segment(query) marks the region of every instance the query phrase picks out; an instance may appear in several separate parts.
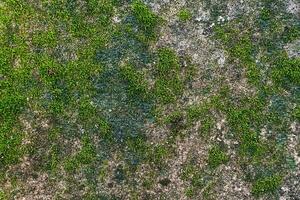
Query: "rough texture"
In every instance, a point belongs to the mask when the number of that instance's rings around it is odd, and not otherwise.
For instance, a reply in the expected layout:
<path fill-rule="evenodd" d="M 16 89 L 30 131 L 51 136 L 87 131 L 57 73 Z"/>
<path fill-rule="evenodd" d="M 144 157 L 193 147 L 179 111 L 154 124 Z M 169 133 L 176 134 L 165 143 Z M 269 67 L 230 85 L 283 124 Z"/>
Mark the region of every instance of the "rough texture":
<path fill-rule="evenodd" d="M 296 0 L 191 0 L 155 0 L 133 1 L 120 0 L 72 1 L 14 1 L 4 0 L 0 6 L 0 200 L 5 199 L 127 199 L 218 199 L 239 200 L 266 199 L 294 200 L 299 199 L 300 189 L 300 92 L 300 37 L 300 3 Z"/>

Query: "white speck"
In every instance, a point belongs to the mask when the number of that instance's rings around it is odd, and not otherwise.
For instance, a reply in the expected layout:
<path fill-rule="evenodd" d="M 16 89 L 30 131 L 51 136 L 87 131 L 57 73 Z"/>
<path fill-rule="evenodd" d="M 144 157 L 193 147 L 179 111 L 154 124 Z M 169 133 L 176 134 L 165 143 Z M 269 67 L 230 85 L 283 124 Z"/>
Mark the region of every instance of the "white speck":
<path fill-rule="evenodd" d="M 219 22 L 224 22 L 225 20 L 225 18 L 221 16 L 219 16 L 217 20 Z"/>
<path fill-rule="evenodd" d="M 120 17 L 119 19 L 118 16 L 115 16 L 114 15 L 113 20 L 115 23 L 120 23 L 121 21 Z"/>
<path fill-rule="evenodd" d="M 226 60 L 224 55 L 220 56 L 220 58 L 218 59 L 218 63 L 220 66 L 224 66 L 225 62 L 225 60 Z"/>
<path fill-rule="evenodd" d="M 290 125 L 290 130 L 291 128 L 292 132 L 296 132 L 297 130 L 297 124 L 298 123 L 294 122 Z"/>
<path fill-rule="evenodd" d="M 289 0 L 287 7 L 287 11 L 290 13 L 297 15 L 299 15 L 300 11 L 300 7 L 299 3 L 294 2 L 294 0 Z"/>

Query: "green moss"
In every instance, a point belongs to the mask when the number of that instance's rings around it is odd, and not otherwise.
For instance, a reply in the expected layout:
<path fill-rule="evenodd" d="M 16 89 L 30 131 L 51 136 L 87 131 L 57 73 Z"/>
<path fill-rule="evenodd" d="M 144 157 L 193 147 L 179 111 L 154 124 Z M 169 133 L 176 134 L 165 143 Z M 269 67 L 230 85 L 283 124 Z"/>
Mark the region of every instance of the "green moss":
<path fill-rule="evenodd" d="M 272 17 L 272 13 L 270 9 L 264 8 L 263 8 L 260 13 L 260 20 L 265 21 L 267 21 L 271 20 Z"/>
<path fill-rule="evenodd" d="M 157 166 L 158 168 L 162 168 L 164 165 L 164 163 L 163 163 L 165 160 L 170 154 L 170 150 L 167 145 L 157 145 L 153 147 L 153 149 L 149 152 L 150 154 L 149 161 L 153 164 Z"/>
<path fill-rule="evenodd" d="M 128 86 L 128 90 L 129 94 L 133 97 L 137 97 L 138 96 L 142 98 L 143 99 L 147 99 L 149 96 L 148 91 L 147 84 L 144 78 L 142 73 L 138 71 L 131 65 L 127 65 L 125 66 L 120 68 L 120 70 L 122 77 L 127 81 L 129 88 Z"/>
<path fill-rule="evenodd" d="M 39 32 L 33 35 L 32 41 L 33 45 L 37 46 L 38 47 L 52 47 L 52 48 L 56 46 L 57 44 L 58 39 L 58 35 L 56 31 L 54 30 L 49 30 L 51 31 L 43 32 Z"/>
<path fill-rule="evenodd" d="M 215 199 L 214 196 L 213 189 L 215 185 L 215 182 L 209 182 L 203 192 L 203 198 L 206 200 L 210 200 Z"/>
<path fill-rule="evenodd" d="M 215 38 L 221 41 L 225 46 L 229 46 L 232 42 L 232 36 L 237 34 L 237 33 L 234 29 L 230 27 L 230 24 L 226 25 L 223 26 L 219 25 L 215 26 L 214 31 Z"/>
<path fill-rule="evenodd" d="M 142 2 L 138 0 L 133 3 L 132 8 L 133 14 L 137 21 L 140 29 L 144 32 L 145 35 L 150 38 L 154 38 L 156 35 L 157 27 L 159 24 L 160 20 L 158 16 L 153 13 L 149 7 Z"/>
<path fill-rule="evenodd" d="M 185 22 L 191 20 L 192 16 L 192 13 L 187 9 L 181 9 L 178 14 L 178 17 L 180 21 Z"/>
<path fill-rule="evenodd" d="M 96 121 L 100 131 L 101 136 L 105 139 L 109 141 L 112 140 L 112 131 L 111 124 L 105 119 L 101 117 L 98 117 Z"/>
<path fill-rule="evenodd" d="M 60 161 L 59 158 L 59 152 L 58 145 L 54 144 L 50 147 L 48 159 L 47 168 L 51 173 L 55 173 L 57 169 L 57 165 L 58 166 Z"/>
<path fill-rule="evenodd" d="M 86 122 L 92 117 L 96 115 L 96 110 L 95 108 L 90 101 L 86 99 L 87 100 L 83 100 L 80 102 L 79 109 L 79 116 L 81 121 Z"/>
<path fill-rule="evenodd" d="M 265 105 L 263 99 L 255 98 L 246 98 L 241 100 L 241 104 L 240 105 L 236 107 L 232 107 L 230 106 L 227 110 L 227 114 L 228 120 L 232 130 L 238 135 L 240 135 L 245 132 L 248 133 L 250 129 L 251 128 L 255 126 L 259 126 L 262 122 L 264 120 L 263 109 Z"/>
<path fill-rule="evenodd" d="M 56 60 L 47 55 L 44 55 L 37 60 L 37 64 L 39 65 L 39 74 L 41 79 L 46 85 L 51 86 L 55 86 L 58 80 L 59 79 L 60 79 L 63 74 L 64 71 L 63 70 Z"/>
<path fill-rule="evenodd" d="M 155 83 L 154 89 L 154 93 L 158 100 L 163 103 L 165 104 L 169 103 L 174 102 L 179 95 L 182 94 L 184 86 L 184 82 L 180 76 L 180 69 L 179 60 L 174 51 L 168 48 L 162 48 L 158 50 L 158 62 L 156 66 L 156 71 L 157 79 Z"/>
<path fill-rule="evenodd" d="M 101 181 L 104 181 L 108 174 L 108 172 L 109 168 L 108 170 L 109 165 L 108 160 L 104 160 L 99 171 L 99 172 L 98 176 Z"/>
<path fill-rule="evenodd" d="M 295 40 L 300 38 L 300 30 L 299 26 L 298 26 L 294 25 L 296 26 L 286 27 L 285 28 L 285 29 L 283 33 L 282 34 L 282 38 L 285 43 L 291 42 Z"/>
<path fill-rule="evenodd" d="M 172 76 L 177 73 L 179 72 L 180 67 L 178 58 L 176 54 L 173 49 L 167 48 L 162 48 L 158 50 L 158 64 L 156 65 L 157 71 L 158 72 L 160 76 Z"/>
<path fill-rule="evenodd" d="M 150 151 L 149 146 L 146 142 L 144 138 L 141 136 L 135 138 L 134 137 L 130 137 L 126 139 L 126 145 L 128 149 L 128 152 L 134 155 L 135 155 L 136 159 L 141 160 L 147 159 L 147 155 L 148 155 Z"/>
<path fill-rule="evenodd" d="M 190 180 L 190 184 L 188 188 L 186 189 L 185 194 L 186 196 L 195 199 L 193 198 L 199 197 L 199 195 L 204 199 L 213 199 L 212 196 L 211 191 L 214 185 L 214 181 L 213 183 L 211 180 L 212 177 L 210 175 L 203 171 L 197 171 L 196 169 L 192 175 Z"/>
<path fill-rule="evenodd" d="M 293 116 L 298 120 L 300 120 L 300 105 L 298 105 L 293 111 Z"/>
<path fill-rule="evenodd" d="M 74 92 L 78 92 L 81 94 L 86 93 L 87 89 L 91 95 L 95 90 L 95 88 L 91 82 L 91 80 L 101 74 L 102 70 L 102 66 L 93 62 L 90 54 L 94 54 L 96 52 L 90 47 L 89 47 L 91 52 L 84 52 L 83 56 L 81 53 L 80 58 L 81 59 L 76 62 L 69 62 L 67 66 L 65 66 L 65 70 L 61 72 L 64 75 L 63 78 L 66 82 L 66 86 L 69 90 Z"/>
<path fill-rule="evenodd" d="M 17 92 L 11 91 L 10 90 L 10 94 L 5 94 L 3 90 L 2 95 L 6 95 L 0 98 L 0 118 L 3 120 L 12 120 L 16 118 L 20 113 L 22 109 L 25 105 L 25 101 L 26 103 L 24 96 L 23 96 Z"/>
<path fill-rule="evenodd" d="M 149 190 L 154 186 L 156 180 L 154 178 L 150 177 L 148 178 L 147 178 L 144 180 L 142 186 L 143 184 L 143 187 Z"/>
<path fill-rule="evenodd" d="M 157 22 L 157 18 L 150 9 L 145 4 L 140 1 L 135 1 L 133 4 L 133 11 L 134 15 L 138 21 L 142 26 L 146 28 L 153 27 L 155 26 Z"/>
<path fill-rule="evenodd" d="M 203 102 L 205 103 L 198 105 L 194 105 L 190 106 L 187 110 L 187 116 L 188 122 L 192 122 L 200 120 L 206 118 L 206 117 L 209 113 L 210 109 L 209 104 L 207 102 Z"/>
<path fill-rule="evenodd" d="M 208 164 L 211 169 L 215 169 L 216 168 L 220 165 L 222 164 L 226 164 L 229 160 L 229 159 L 225 152 L 219 147 L 216 146 L 211 149 L 210 149 L 208 157 Z"/>
<path fill-rule="evenodd" d="M 261 76 L 261 71 L 255 62 L 254 58 L 255 54 L 255 47 L 252 41 L 252 39 L 250 33 L 248 32 L 241 34 L 234 28 L 234 23 L 231 28 L 231 24 L 227 24 L 229 25 L 221 26 L 217 26 L 215 29 L 215 35 L 225 46 L 231 58 L 235 59 L 233 60 L 238 60 L 240 66 L 245 68 L 246 70 L 246 76 L 250 84 L 257 86 L 260 86 L 262 77 Z"/>
<path fill-rule="evenodd" d="M 200 134 L 205 136 L 208 135 L 214 126 L 214 121 L 212 117 L 210 116 L 209 116 L 205 117 L 205 118 L 201 120 L 201 123 Z"/>
<path fill-rule="evenodd" d="M 0 129 L 0 162 L 1 160 L 0 168 L 7 165 L 16 163 L 21 155 L 23 154 L 23 150 L 20 147 L 21 142 L 23 136 L 21 131 L 19 130 L 17 118 L 23 109 L 26 104 L 25 97 L 20 94 L 12 91 L 6 94 L 10 89 L 8 91 L 4 90 L 1 95 L 0 102 L 0 122 L 1 120 Z"/>
<path fill-rule="evenodd" d="M 258 67 L 254 64 L 251 64 L 247 66 L 246 76 L 248 80 L 249 83 L 253 85 L 259 86 L 261 79 L 261 73 Z"/>
<path fill-rule="evenodd" d="M 253 185 L 252 189 L 252 193 L 257 196 L 261 196 L 260 195 L 272 192 L 274 192 L 279 189 L 281 184 L 282 184 L 282 177 L 278 175 L 272 175 L 274 176 L 270 176 L 258 179 Z"/>
<path fill-rule="evenodd" d="M 189 187 L 186 189 L 185 190 L 185 195 L 189 198 L 193 197 L 195 195 L 195 191 L 193 187 L 189 186 L 191 187 Z"/>
<path fill-rule="evenodd" d="M 192 163 L 188 163 L 183 166 L 183 170 L 182 170 L 180 178 L 183 180 L 187 181 L 190 180 L 197 171 L 197 168 Z"/>
<path fill-rule="evenodd" d="M 159 102 L 166 104 L 174 102 L 177 98 L 177 96 L 181 94 L 183 91 L 183 83 L 179 76 L 175 76 L 170 79 L 160 78 L 157 80 L 156 80 L 155 84 L 154 93 Z"/>
<path fill-rule="evenodd" d="M 204 174 L 200 173 L 202 172 L 196 171 L 196 173 L 194 173 L 191 179 L 191 185 L 195 188 L 200 189 L 204 187 L 205 185 Z"/>
<path fill-rule="evenodd" d="M 112 135 L 111 126 L 106 119 L 105 119 L 100 111 L 93 102 L 89 99 L 81 99 L 78 106 L 78 119 L 77 123 L 80 123 L 81 125 L 87 132 L 97 134 L 95 135 L 101 136 L 101 138 L 106 140 L 106 142 L 108 142 L 112 140 Z"/>
<path fill-rule="evenodd" d="M 29 62 L 30 53 L 28 51 L 28 46 L 24 38 L 18 35 L 19 29 L 11 25 L 15 22 L 10 14 L 6 13 L 1 18 L 0 33 L 1 31 L 0 44 L 1 48 L 0 53 L 0 123 L 0 169 L 4 169 L 9 165 L 17 163 L 20 157 L 25 153 L 22 145 L 21 144 L 23 137 L 23 132 L 21 129 L 19 122 L 19 116 L 24 110 L 27 105 L 26 94 L 28 91 L 28 84 L 32 81 L 30 72 L 31 66 L 26 62 Z"/>
<path fill-rule="evenodd" d="M 79 164 L 77 160 L 73 158 L 71 158 L 67 159 L 64 163 L 64 168 L 67 172 L 72 173 L 78 168 Z"/>
<path fill-rule="evenodd" d="M 92 162 L 96 160 L 96 154 L 95 147 L 92 143 L 91 139 L 87 136 L 84 136 L 82 139 L 82 147 L 80 151 L 75 155 L 67 159 L 64 164 L 64 168 L 69 172 L 74 172 L 79 166 L 91 164 Z"/>
<path fill-rule="evenodd" d="M 96 15 L 97 22 L 103 26 L 108 26 L 114 13 L 114 1 L 116 0 L 92 0 L 87 2 L 88 10 L 88 14 L 92 13 L 95 17 Z"/>
<path fill-rule="evenodd" d="M 265 149 L 264 145 L 260 142 L 258 134 L 257 134 L 253 132 L 244 132 L 241 138 L 240 151 L 241 155 L 244 156 L 249 157 L 253 159 L 259 158 L 260 157 L 265 153 Z"/>
<path fill-rule="evenodd" d="M 18 162 L 20 157 L 24 154 L 24 152 L 20 145 L 21 145 L 22 140 L 23 136 L 20 132 L 10 127 L 6 126 L 6 124 L 4 124 L 2 128 L 1 126 L 0 133 L 0 138 L 1 136 L 0 143 L 0 147 L 1 163 L 0 167 L 3 167 L 7 165 L 14 164 Z"/>
<path fill-rule="evenodd" d="M 295 86 L 300 84 L 300 59 L 298 58 L 291 58 L 293 59 L 285 58 L 280 58 L 277 60 L 276 67 L 272 72 L 272 79 L 276 84 L 281 86 L 284 87 Z"/>
<path fill-rule="evenodd" d="M 4 191 L 0 190 L 0 200 L 4 200 L 8 198 L 6 196 L 4 192 Z"/>
<path fill-rule="evenodd" d="M 286 108 L 285 104 L 276 100 L 284 97 L 282 91 L 295 91 L 300 79 L 298 71 L 299 64 L 296 58 L 289 58 L 282 51 L 282 45 L 288 42 L 295 40 L 299 35 L 296 26 L 294 26 L 295 18 L 286 14 L 283 1 L 276 1 L 266 0 L 262 2 L 262 10 L 256 24 L 250 23 L 247 20 L 253 16 L 245 15 L 239 19 L 233 20 L 223 25 L 216 25 L 214 29 L 215 33 L 215 37 L 219 40 L 229 55 L 228 61 L 238 66 L 244 67 L 248 81 L 258 92 L 256 97 L 252 98 L 243 98 L 236 100 L 229 98 L 229 104 L 220 109 L 226 113 L 230 129 L 239 142 L 239 153 L 241 165 L 246 173 L 249 165 L 255 168 L 247 175 L 250 177 L 261 177 L 261 174 L 268 173 L 281 172 L 286 173 L 286 169 L 283 168 L 286 157 L 281 149 L 285 139 L 281 134 L 274 139 L 273 132 L 285 132 L 289 135 L 287 118 L 290 119 L 291 114 L 283 114 Z M 265 193 L 274 192 L 279 186 L 282 178 L 278 175 L 259 179 L 253 185 L 252 193 L 258 196 Z M 260 132 L 263 127 L 267 127 L 268 132 L 267 136 L 268 140 L 267 143 L 260 139 Z M 297 97 L 294 92 L 291 98 Z M 274 84 L 266 86 L 266 82 Z M 297 107 L 293 112 L 297 114 Z M 269 105 L 271 100 L 272 106 Z M 273 109 L 277 111 L 270 111 Z"/>
<path fill-rule="evenodd" d="M 95 160 L 96 158 L 96 154 L 94 145 L 92 143 L 91 139 L 86 136 L 82 138 L 82 148 L 78 155 L 76 157 L 81 164 L 88 164 Z"/>
<path fill-rule="evenodd" d="M 189 68 L 190 64 L 181 66 L 181 61 L 175 51 L 169 48 L 162 48 L 157 51 L 157 61 L 153 68 L 146 68 L 154 83 L 152 91 L 138 66 L 128 65 L 118 68 L 116 63 L 121 63 L 119 57 L 139 62 L 147 57 L 147 67 L 152 64 L 149 42 L 157 38 L 159 25 L 163 22 L 149 7 L 140 1 L 134 1 L 131 5 L 131 12 L 116 7 L 129 3 L 121 0 L 91 0 L 81 5 L 78 1 L 44 1 L 38 8 L 28 1 L 13 0 L 4 2 L 0 9 L 0 98 L 0 161 L 1 181 L 15 172 L 6 171 L 7 166 L 17 163 L 27 150 L 22 142 L 24 130 L 18 122 L 20 114 L 26 111 L 34 115 L 30 120 L 45 118 L 49 121 L 50 131 L 33 122 L 32 127 L 43 134 L 33 135 L 32 148 L 30 154 L 34 166 L 45 160 L 47 171 L 57 179 L 55 172 L 63 165 L 68 172 L 72 172 L 66 180 L 72 179 L 69 193 L 83 186 L 87 189 L 85 198 L 96 199 L 101 197 L 93 194 L 96 190 L 95 179 L 99 178 L 103 182 L 107 179 L 108 161 L 102 162 L 103 157 L 108 158 L 114 153 L 121 151 L 120 162 L 130 160 L 130 170 L 134 171 L 140 163 L 149 164 L 154 170 L 164 174 L 166 162 L 172 155 L 174 149 L 170 141 L 178 134 L 172 134 L 165 144 L 149 144 L 142 134 L 134 132 L 133 137 L 111 134 L 117 123 L 125 123 L 130 126 L 131 114 L 126 113 L 127 102 L 116 106 L 120 112 L 106 115 L 114 101 L 102 107 L 107 101 L 98 102 L 99 75 L 102 70 L 112 67 L 117 70 L 117 75 L 109 74 L 109 84 L 121 83 L 109 89 L 119 91 L 117 87 L 125 88 L 132 101 L 138 98 L 146 99 L 154 97 L 157 101 L 153 103 L 156 111 L 163 110 L 156 118 L 165 119 L 163 113 L 173 110 L 172 105 L 160 105 L 175 102 L 185 89 L 185 84 L 191 80 L 196 69 Z M 244 16 L 237 20 L 232 20 L 226 25 L 216 25 L 215 35 L 228 53 L 227 61 L 232 67 L 240 66 L 245 68 L 248 81 L 255 87 L 259 97 L 244 99 L 237 96 L 231 96 L 226 88 L 208 101 L 171 114 L 163 123 L 167 125 L 173 133 L 186 129 L 195 122 L 201 122 L 200 134 L 208 134 L 214 126 L 214 114 L 225 115 L 229 126 L 229 135 L 239 142 L 238 149 L 239 163 L 246 166 L 254 166 L 254 172 L 250 172 L 248 176 L 259 177 L 266 172 L 286 172 L 284 168 L 285 153 L 278 144 L 283 139 L 278 137 L 289 133 L 290 121 L 299 119 L 299 106 L 294 107 L 299 79 L 299 59 L 275 55 L 276 48 L 299 38 L 299 29 L 295 25 L 291 16 L 277 14 L 278 1 L 262 1 L 263 8 L 258 19 L 262 24 L 247 23 L 248 18 Z M 209 198 L 211 189 L 209 180 L 212 175 L 199 170 L 195 163 L 189 163 L 188 167 L 184 168 L 182 178 L 190 185 L 185 194 L 191 198 L 198 195 Z M 276 191 L 282 181 L 280 176 L 274 175 L 256 180 L 251 191 L 256 195 Z M 221 147 L 213 147 L 208 154 L 208 168 L 213 169 L 229 161 L 229 157 Z M 111 57 L 118 57 L 115 62 L 100 66 L 95 58 L 101 50 L 106 49 L 112 47 Z M 117 168 L 115 177 L 132 190 L 132 182 L 123 175 L 131 172 L 122 166 Z M 269 103 L 280 95 L 285 96 L 284 101 L 287 105 L 282 116 L 277 112 L 282 104 L 276 106 L 274 113 Z M 213 20 L 220 16 L 227 7 L 222 3 L 217 5 L 210 5 Z M 182 23 L 192 19 L 192 13 L 187 9 L 181 9 L 177 16 Z M 81 137 L 81 146 L 78 152 L 70 156 L 72 145 L 62 141 L 72 141 Z M 259 138 L 259 132 L 265 125 L 272 134 L 266 143 Z M 80 170 L 87 181 L 77 187 L 77 183 L 72 176 Z M 141 56 L 136 54 L 132 47 L 143 42 Z M 150 190 L 157 179 L 145 180 L 144 186 Z M 121 23 L 110 23 L 115 14 L 122 19 Z M 113 117 L 119 114 L 125 117 L 123 122 Z M 273 85 L 264 88 L 263 84 L 272 80 Z M 161 183 L 166 185 L 170 182 L 166 180 Z M 114 144 L 116 138 L 122 142 Z M 214 170 L 203 170 L 213 174 Z M 116 42 L 116 35 L 122 39 Z M 259 64 L 255 61 L 259 54 Z M 0 199 L 5 197 L 0 191 Z M 100 170 L 93 167 L 101 165 Z M 32 30 L 27 30 L 33 24 Z M 133 193 L 137 199 L 138 193 Z M 207 5 L 214 3 L 207 1 Z M 180 101 L 176 106 L 184 102 Z M 46 146 L 41 149 L 37 147 Z"/>
<path fill-rule="evenodd" d="M 248 35 L 246 35 L 241 37 L 236 40 L 236 43 L 233 43 L 233 47 L 229 49 L 232 55 L 233 56 L 238 59 L 244 64 L 252 63 L 253 61 L 252 54 L 253 56 L 253 48 L 254 48 L 250 38 Z M 234 39 L 233 37 L 232 39 Z"/>

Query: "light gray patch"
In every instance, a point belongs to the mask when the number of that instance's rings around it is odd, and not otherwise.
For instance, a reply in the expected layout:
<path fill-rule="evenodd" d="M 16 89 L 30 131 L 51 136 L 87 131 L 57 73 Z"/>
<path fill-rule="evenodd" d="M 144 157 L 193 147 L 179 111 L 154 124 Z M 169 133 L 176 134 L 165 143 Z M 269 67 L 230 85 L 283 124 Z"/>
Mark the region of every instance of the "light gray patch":
<path fill-rule="evenodd" d="M 297 16 L 300 17 L 300 1 L 298 0 L 288 0 L 287 3 L 287 12 L 288 12 Z"/>
<path fill-rule="evenodd" d="M 300 40 L 297 40 L 293 41 L 294 42 L 288 44 L 284 47 L 287 53 L 290 58 L 296 57 L 299 58 L 300 56 Z"/>

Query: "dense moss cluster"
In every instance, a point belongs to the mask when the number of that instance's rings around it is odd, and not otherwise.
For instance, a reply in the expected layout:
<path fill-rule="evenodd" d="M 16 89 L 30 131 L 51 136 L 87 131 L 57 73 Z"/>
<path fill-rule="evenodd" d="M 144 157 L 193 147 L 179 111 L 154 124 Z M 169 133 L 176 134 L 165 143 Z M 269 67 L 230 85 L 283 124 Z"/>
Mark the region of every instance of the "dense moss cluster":
<path fill-rule="evenodd" d="M 288 151 L 288 139 L 299 122 L 300 115 L 299 96 L 300 74 L 300 57 L 288 55 L 285 46 L 299 39 L 299 19 L 286 11 L 286 4 L 280 0 L 264 0 L 258 3 L 256 11 L 243 13 L 236 17 L 220 20 L 228 10 L 226 1 L 203 1 L 203 9 L 209 10 L 210 20 L 195 17 L 199 2 L 191 1 L 179 10 L 167 10 L 167 5 L 177 4 L 172 2 L 155 7 L 165 11 L 162 15 L 153 12 L 150 6 L 143 1 L 101 0 L 80 1 L 72 0 L 34 2 L 21 0 L 4 0 L 0 5 L 0 199 L 14 199 L 31 192 L 29 180 L 44 176 L 42 191 L 47 191 L 55 198 L 104 199 L 178 199 L 182 197 L 160 192 L 164 189 L 176 188 L 175 193 L 184 191 L 183 195 L 190 199 L 213 199 L 224 165 L 238 167 L 242 172 L 242 179 L 250 184 L 252 197 L 258 198 L 265 195 L 269 198 L 276 198 L 287 174 L 295 168 L 295 162 Z M 201 48 L 197 55 L 185 55 L 194 51 L 185 46 L 184 50 L 175 48 L 180 42 L 178 37 L 196 30 L 199 25 L 203 30 L 202 43 L 224 50 L 224 66 L 218 68 L 218 61 L 201 57 Z M 61 179 L 65 183 L 63 192 L 52 185 L 61 184 Z M 245 84 L 249 89 L 242 90 L 235 84 Z M 207 62 L 207 66 L 196 64 L 199 60 Z M 212 53 L 212 47 L 204 52 Z"/>
<path fill-rule="evenodd" d="M 165 48 L 163 48 L 158 50 L 158 63 L 156 67 L 157 79 L 155 83 L 155 93 L 161 102 L 165 103 L 169 103 L 175 100 L 177 96 L 181 94 L 183 91 L 183 82 L 180 76 L 180 68 L 179 61 L 175 53 L 171 49 Z"/>

